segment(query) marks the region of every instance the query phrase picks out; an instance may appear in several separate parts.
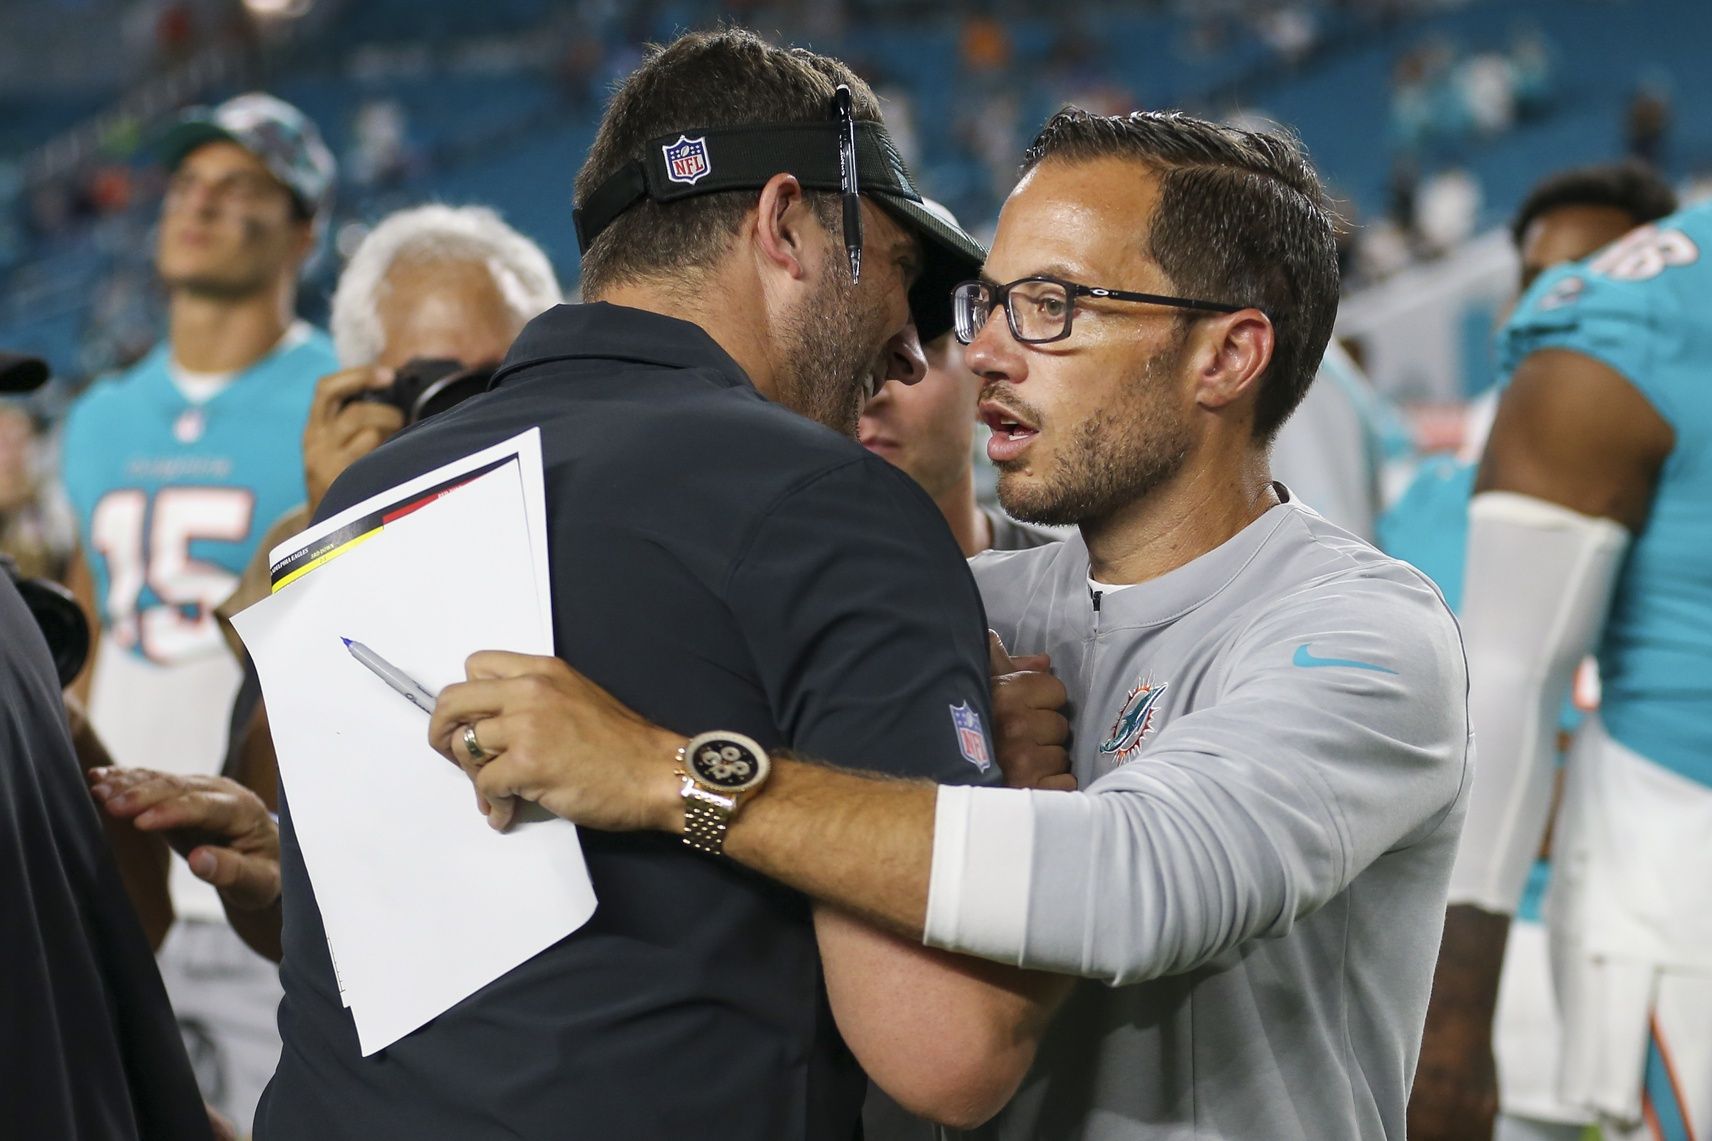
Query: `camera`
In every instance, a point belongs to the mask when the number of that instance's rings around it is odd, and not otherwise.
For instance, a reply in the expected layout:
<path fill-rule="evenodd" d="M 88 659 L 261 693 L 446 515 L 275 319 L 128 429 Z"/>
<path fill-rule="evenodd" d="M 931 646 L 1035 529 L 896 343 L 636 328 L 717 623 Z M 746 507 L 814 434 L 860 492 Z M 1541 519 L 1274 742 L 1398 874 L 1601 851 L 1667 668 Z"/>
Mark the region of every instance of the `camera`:
<path fill-rule="evenodd" d="M 407 362 L 396 371 L 392 384 L 385 388 L 366 390 L 352 400 L 390 404 L 404 413 L 406 425 L 426 419 L 484 391 L 497 368 L 491 364 L 468 366 L 456 359 L 416 358 Z"/>
<path fill-rule="evenodd" d="M 90 630 L 85 614 L 73 595 L 65 587 L 47 580 L 21 578 L 11 557 L 0 554 L 0 571 L 14 583 L 47 643 L 62 688 L 69 685 L 82 669 L 90 650 Z"/>

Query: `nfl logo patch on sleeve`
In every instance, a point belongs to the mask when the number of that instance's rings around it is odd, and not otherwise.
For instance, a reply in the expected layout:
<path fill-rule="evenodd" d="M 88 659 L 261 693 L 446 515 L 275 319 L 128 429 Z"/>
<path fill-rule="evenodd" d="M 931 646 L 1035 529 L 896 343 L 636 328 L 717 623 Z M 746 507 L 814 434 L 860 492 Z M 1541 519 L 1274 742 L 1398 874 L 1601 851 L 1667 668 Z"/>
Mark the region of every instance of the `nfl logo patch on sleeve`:
<path fill-rule="evenodd" d="M 962 757 L 984 774 L 991 766 L 992 761 L 981 719 L 978 713 L 967 702 L 948 707 Z"/>

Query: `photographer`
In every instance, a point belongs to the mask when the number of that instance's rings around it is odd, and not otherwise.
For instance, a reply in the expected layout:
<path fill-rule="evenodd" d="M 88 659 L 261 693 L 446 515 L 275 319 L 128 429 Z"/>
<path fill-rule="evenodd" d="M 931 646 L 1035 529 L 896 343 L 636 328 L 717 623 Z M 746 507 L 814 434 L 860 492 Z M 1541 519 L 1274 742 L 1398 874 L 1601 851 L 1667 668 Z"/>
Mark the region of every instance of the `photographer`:
<path fill-rule="evenodd" d="M 362 242 L 343 271 L 332 301 L 331 330 L 343 371 L 321 380 L 303 439 L 309 513 L 338 474 L 405 424 L 442 410 L 459 396 L 479 392 L 525 322 L 564 300 L 550 263 L 541 249 L 486 208 L 428 205 L 398 212 L 383 220 Z M 479 382 L 459 390 L 452 365 L 480 373 Z M 437 404 L 427 389 L 449 382 Z"/>

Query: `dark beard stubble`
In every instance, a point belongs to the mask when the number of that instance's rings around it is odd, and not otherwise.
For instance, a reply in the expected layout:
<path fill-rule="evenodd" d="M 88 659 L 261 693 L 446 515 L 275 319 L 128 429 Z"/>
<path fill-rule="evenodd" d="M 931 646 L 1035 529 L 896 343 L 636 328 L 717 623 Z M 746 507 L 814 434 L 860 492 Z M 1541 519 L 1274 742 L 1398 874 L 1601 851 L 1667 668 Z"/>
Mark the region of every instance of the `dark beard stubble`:
<path fill-rule="evenodd" d="M 1029 458 L 999 465 L 998 491 L 1001 504 L 1010 515 L 1025 522 L 1052 525 L 1075 525 L 1103 518 L 1153 492 L 1180 472 L 1193 445 L 1193 432 L 1170 402 L 1166 380 L 1176 372 L 1181 356 L 1181 344 L 1155 355 L 1119 395 L 1117 407 L 1108 407 L 1081 424 L 1059 447 L 1050 472 L 1025 483 L 1018 474 Z"/>

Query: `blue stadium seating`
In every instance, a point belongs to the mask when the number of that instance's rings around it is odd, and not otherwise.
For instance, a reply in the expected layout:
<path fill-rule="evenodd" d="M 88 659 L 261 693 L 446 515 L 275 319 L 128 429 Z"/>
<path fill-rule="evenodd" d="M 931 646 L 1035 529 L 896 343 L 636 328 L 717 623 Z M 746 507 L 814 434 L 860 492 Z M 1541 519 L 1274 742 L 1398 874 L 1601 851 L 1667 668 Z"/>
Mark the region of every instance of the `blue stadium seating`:
<path fill-rule="evenodd" d="M 1364 218 L 1383 213 L 1394 152 L 1390 137 L 1389 83 L 1399 54 L 1432 36 L 1467 52 L 1505 48 L 1521 27 L 1540 28 L 1551 45 L 1558 93 L 1554 110 L 1495 139 L 1469 141 L 1436 161 L 1461 163 L 1478 175 L 1484 190 L 1483 224 L 1500 223 L 1542 171 L 1621 154 L 1625 106 L 1642 79 L 1667 84 L 1677 108 L 1699 107 L 1712 92 L 1712 73 L 1700 65 L 1700 46 L 1712 39 L 1712 7 L 1695 0 L 1468 0 L 1388 25 L 1376 25 L 1346 4 L 1316 8 L 1322 45 L 1305 67 L 1286 69 L 1250 26 L 1232 25 L 1212 52 L 1193 50 L 1182 10 L 1170 5 L 1093 5 L 1063 20 L 1019 20 L 1007 24 L 1015 59 L 1006 74 L 981 81 L 960 73 L 958 17 L 950 13 L 891 21 L 853 19 L 838 42 L 813 45 L 845 56 L 886 85 L 909 92 L 922 157 L 917 174 L 926 189 L 981 225 L 1003 191 L 960 142 L 960 120 L 979 113 L 978 92 L 998 89 L 1016 94 L 1019 133 L 1043 119 L 1064 95 L 1103 75 L 1119 82 L 1141 106 L 1182 106 L 1212 114 L 1256 110 L 1299 130 L 1321 170 Z M 551 0 L 368 0 L 345 6 L 317 43 L 297 45 L 274 88 L 318 120 L 337 154 L 349 152 L 354 112 L 371 97 L 395 98 L 404 109 L 424 173 L 399 186 L 341 192 L 341 217 L 369 220 L 408 201 L 489 202 L 547 247 L 567 282 L 575 281 L 576 260 L 570 222 L 571 179 L 592 134 L 594 109 L 571 110 L 549 72 L 530 68 L 495 76 L 442 65 L 473 38 L 512 35 L 554 25 Z M 0 344 L 44 346 L 60 370 L 78 368 L 79 314 L 113 256 L 95 240 L 75 235 L 32 251 L 28 264 L 0 279 Z M 0 103 L 0 156 L 16 155 L 98 109 L 90 95 L 48 96 Z M 351 79 L 351 52 L 406 41 L 423 45 L 433 63 L 411 79 Z M 1712 120 L 1679 114 L 1666 160 L 1678 175 L 1712 164 Z M 712 6 L 697 0 L 653 7 L 647 35 L 664 39 L 679 27 L 705 24 Z M 1053 45 L 1071 31 L 1095 49 L 1087 74 L 1052 75 Z M 610 39 L 638 30 L 627 25 L 591 30 Z"/>

